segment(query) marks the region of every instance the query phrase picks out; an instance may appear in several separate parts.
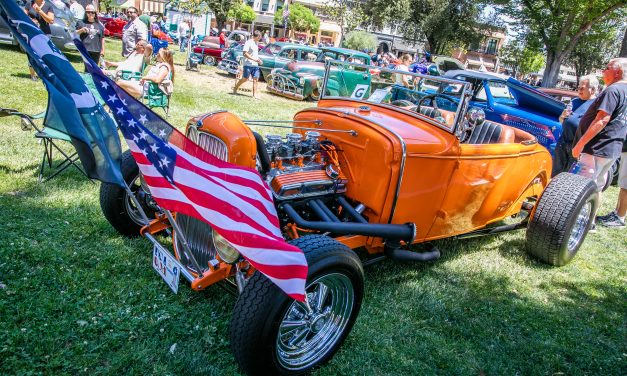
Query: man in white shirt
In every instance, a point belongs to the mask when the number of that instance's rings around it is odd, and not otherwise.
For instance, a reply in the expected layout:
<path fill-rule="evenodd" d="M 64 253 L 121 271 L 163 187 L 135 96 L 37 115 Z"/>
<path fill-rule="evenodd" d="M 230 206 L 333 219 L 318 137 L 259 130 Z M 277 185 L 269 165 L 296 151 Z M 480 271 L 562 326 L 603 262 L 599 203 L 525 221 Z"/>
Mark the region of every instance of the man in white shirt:
<path fill-rule="evenodd" d="M 189 26 L 190 20 L 186 18 L 180 23 L 179 28 L 179 34 L 180 52 L 184 52 L 186 49 L 188 44 L 188 40 L 190 36 L 190 24 Z"/>
<path fill-rule="evenodd" d="M 148 41 L 148 33 L 147 26 L 139 18 L 138 10 L 134 7 L 129 7 L 127 10 L 128 23 L 123 27 L 122 38 L 122 56 L 127 57 L 134 51 L 136 43 L 140 40 Z"/>
<path fill-rule="evenodd" d="M 244 58 L 245 58 L 243 70 L 243 77 L 237 81 L 233 89 L 233 94 L 237 94 L 237 91 L 242 84 L 251 77 L 253 83 L 253 98 L 260 99 L 257 95 L 257 83 L 260 75 L 259 64 L 262 64 L 262 60 L 259 57 L 258 51 L 259 51 L 257 43 L 259 42 L 262 36 L 259 31 L 254 31 L 253 36 L 244 44 L 243 51 Z"/>
<path fill-rule="evenodd" d="M 118 72 L 125 71 L 141 73 L 147 58 L 149 59 L 152 52 L 152 46 L 148 44 L 145 40 L 141 40 L 136 44 L 134 52 L 130 53 L 124 61 L 120 62 L 111 62 L 105 61 L 105 65 L 107 68 L 112 67 L 117 68 L 113 71 L 109 70 L 105 70 L 104 73 L 110 77 L 115 78 L 118 76 Z M 146 47 L 150 46 L 150 48 Z"/>

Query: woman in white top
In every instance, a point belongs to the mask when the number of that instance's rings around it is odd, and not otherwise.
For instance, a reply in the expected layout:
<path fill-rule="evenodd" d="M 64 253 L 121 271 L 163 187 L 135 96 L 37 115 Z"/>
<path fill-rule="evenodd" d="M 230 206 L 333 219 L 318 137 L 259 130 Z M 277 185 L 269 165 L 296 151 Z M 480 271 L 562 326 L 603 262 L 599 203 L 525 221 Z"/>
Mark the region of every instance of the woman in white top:
<path fill-rule="evenodd" d="M 149 72 L 143 77 L 139 81 L 135 80 L 120 80 L 116 83 L 131 95 L 138 99 L 143 97 L 145 90 L 150 82 L 157 84 L 161 90 L 167 95 L 172 94 L 173 88 L 174 73 L 172 52 L 166 48 L 161 48 L 157 54 L 156 58 L 157 64 L 150 68 Z"/>
<path fill-rule="evenodd" d="M 395 70 L 406 72 L 409 72 L 409 67 L 412 59 L 410 55 L 404 54 L 401 58 L 401 63 L 395 67 Z M 397 85 L 401 85 L 405 87 L 411 87 L 410 80 L 411 76 L 403 74 L 395 74 L 395 82 Z"/>

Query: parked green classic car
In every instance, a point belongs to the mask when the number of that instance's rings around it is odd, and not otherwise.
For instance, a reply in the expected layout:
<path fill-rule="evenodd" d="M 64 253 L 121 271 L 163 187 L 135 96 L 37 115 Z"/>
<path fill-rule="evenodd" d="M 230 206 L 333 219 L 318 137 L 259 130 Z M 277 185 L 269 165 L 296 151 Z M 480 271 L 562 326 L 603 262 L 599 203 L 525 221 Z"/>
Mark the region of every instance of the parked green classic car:
<path fill-rule="evenodd" d="M 267 81 L 273 68 L 281 68 L 291 61 L 315 61 L 322 50 L 312 47 L 290 43 L 278 42 L 269 44 L 259 52 L 259 56 L 263 63 L 260 68 L 263 79 Z M 218 69 L 225 71 L 231 74 L 237 74 L 243 58 L 243 51 L 241 46 L 227 50 L 224 55 L 223 59 L 218 66 Z"/>
<path fill-rule="evenodd" d="M 320 91 L 325 71 L 325 60 L 336 60 L 368 65 L 371 63 L 370 56 L 358 51 L 342 48 L 322 48 L 322 52 L 314 62 L 290 62 L 282 68 L 276 68 L 272 70 L 270 77 L 266 79 L 268 83 L 267 89 L 271 92 L 280 95 L 299 100 L 309 99 L 317 101 L 320 97 Z M 326 86 L 330 95 L 347 95 L 352 96 L 353 91 L 370 87 L 370 75 L 345 71 L 342 75 L 342 85 L 336 84 L 330 79 Z M 340 88 L 351 93 L 339 93 Z"/>

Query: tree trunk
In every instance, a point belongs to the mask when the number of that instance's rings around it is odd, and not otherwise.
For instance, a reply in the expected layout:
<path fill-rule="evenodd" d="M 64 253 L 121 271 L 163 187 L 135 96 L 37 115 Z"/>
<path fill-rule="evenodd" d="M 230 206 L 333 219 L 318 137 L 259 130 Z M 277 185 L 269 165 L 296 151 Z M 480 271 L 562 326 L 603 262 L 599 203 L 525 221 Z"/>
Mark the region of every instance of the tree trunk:
<path fill-rule="evenodd" d="M 627 57 L 627 29 L 626 27 L 624 34 L 620 51 L 619 56 L 620 57 Z"/>
<path fill-rule="evenodd" d="M 543 76 L 542 81 L 542 87 L 554 87 L 557 82 L 562 59 L 561 60 L 561 55 L 553 51 L 547 51 L 547 56 L 546 65 Z"/>

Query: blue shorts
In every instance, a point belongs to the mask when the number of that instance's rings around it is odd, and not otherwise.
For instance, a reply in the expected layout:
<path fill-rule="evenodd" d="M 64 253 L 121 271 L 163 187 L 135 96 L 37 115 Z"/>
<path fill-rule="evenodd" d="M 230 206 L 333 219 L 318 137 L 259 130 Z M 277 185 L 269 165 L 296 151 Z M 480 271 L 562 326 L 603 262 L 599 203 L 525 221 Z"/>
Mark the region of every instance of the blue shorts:
<path fill-rule="evenodd" d="M 252 76 L 253 79 L 256 80 L 258 79 L 260 75 L 260 71 L 258 66 L 250 66 L 244 65 L 243 70 L 243 76 L 244 78 L 248 78 Z"/>

